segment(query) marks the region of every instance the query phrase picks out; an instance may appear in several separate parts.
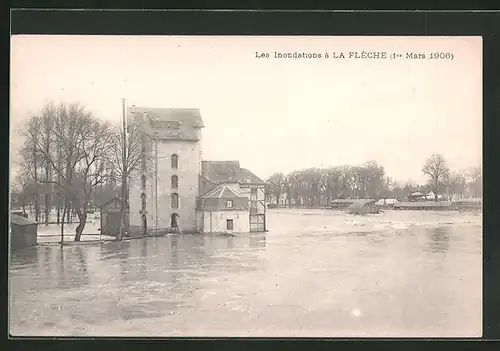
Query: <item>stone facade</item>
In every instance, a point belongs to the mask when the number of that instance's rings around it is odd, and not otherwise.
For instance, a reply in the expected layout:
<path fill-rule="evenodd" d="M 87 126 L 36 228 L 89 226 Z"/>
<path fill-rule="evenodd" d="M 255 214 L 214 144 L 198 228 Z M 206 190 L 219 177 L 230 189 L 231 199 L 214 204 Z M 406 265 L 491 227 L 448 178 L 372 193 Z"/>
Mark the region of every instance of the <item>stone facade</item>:
<path fill-rule="evenodd" d="M 201 153 L 200 142 L 196 141 L 175 141 L 165 140 L 158 143 L 158 172 L 157 176 L 158 186 L 158 228 L 167 228 L 171 226 L 171 218 L 174 213 L 178 215 L 177 223 L 180 230 L 187 232 L 194 232 L 198 231 L 196 217 L 196 212 L 199 190 L 198 176 L 201 168 Z M 178 208 L 172 208 L 172 195 L 178 194 Z M 178 168 L 172 168 L 172 155 L 178 155 Z M 177 176 L 177 189 L 172 187 L 172 177 Z"/>
<path fill-rule="evenodd" d="M 129 117 L 129 123 L 141 123 L 141 130 L 147 134 L 147 141 L 145 147 L 147 151 L 146 203 L 147 215 L 147 225 L 149 229 L 163 231 L 171 228 L 174 223 L 180 232 L 199 232 L 199 227 L 196 214 L 199 191 L 199 175 L 201 171 L 201 149 L 200 145 L 202 122 L 198 110 L 144 108 L 129 108 L 129 115 L 133 113 L 134 117 Z M 131 227 L 140 228 L 142 219 L 141 188 L 139 179 L 129 185 L 130 219 Z M 176 177 L 175 182 L 171 177 Z"/>
<path fill-rule="evenodd" d="M 248 217 L 248 211 L 238 210 L 240 211 L 207 211 L 203 212 L 203 233 L 249 233 L 250 229 Z M 232 222 L 229 228 L 228 226 L 228 220 Z"/>
<path fill-rule="evenodd" d="M 142 196 L 141 176 L 146 173 L 146 217 L 148 229 L 161 231 L 174 230 L 183 233 L 206 232 L 228 232 L 241 233 L 253 231 L 265 231 L 265 212 L 264 195 L 265 183 L 248 170 L 240 168 L 238 161 L 202 161 L 201 132 L 203 125 L 199 111 L 195 109 L 168 109 L 137 107 L 128 108 L 128 123 L 136 125 L 148 138 L 142 145 L 146 151 L 146 170 L 141 169 L 140 174 L 129 183 L 130 231 L 140 231 L 142 223 Z M 225 205 L 229 198 L 232 202 L 232 207 L 227 209 Z"/>

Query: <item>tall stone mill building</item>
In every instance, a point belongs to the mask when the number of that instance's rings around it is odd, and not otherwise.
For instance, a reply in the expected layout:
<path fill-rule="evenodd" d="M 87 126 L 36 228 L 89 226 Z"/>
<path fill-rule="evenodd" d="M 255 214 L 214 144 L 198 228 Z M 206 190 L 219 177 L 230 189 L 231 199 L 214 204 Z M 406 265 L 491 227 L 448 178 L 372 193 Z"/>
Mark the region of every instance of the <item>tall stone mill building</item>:
<path fill-rule="evenodd" d="M 196 109 L 133 107 L 127 107 L 127 118 L 129 126 L 133 123 L 142 134 L 141 146 L 145 152 L 141 161 L 139 175 L 130 180 L 129 189 L 129 200 L 130 232 L 141 233 L 155 231 L 163 232 L 168 231 L 184 233 L 232 233 L 263 232 L 266 228 L 265 183 L 247 169 L 241 168 L 238 161 L 202 161 L 201 139 L 204 126 L 200 111 Z"/>

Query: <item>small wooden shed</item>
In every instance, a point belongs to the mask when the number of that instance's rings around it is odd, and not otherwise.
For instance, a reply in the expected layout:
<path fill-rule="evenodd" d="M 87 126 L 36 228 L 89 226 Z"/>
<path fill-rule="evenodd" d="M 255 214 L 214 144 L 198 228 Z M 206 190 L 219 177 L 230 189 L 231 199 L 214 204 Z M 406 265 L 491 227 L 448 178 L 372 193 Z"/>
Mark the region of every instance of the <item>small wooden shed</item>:
<path fill-rule="evenodd" d="M 16 250 L 28 247 L 37 245 L 37 229 L 38 223 L 17 214 L 11 214 L 10 225 L 11 223 L 11 231 L 10 235 L 11 249 Z"/>
<path fill-rule="evenodd" d="M 101 234 L 105 235 L 116 236 L 119 232 L 121 219 L 120 216 L 120 212 L 121 204 L 122 200 L 118 197 L 114 197 L 114 198 L 105 203 L 101 206 L 100 213 L 101 230 Z M 129 208 L 125 207 L 125 226 L 124 231 L 129 232 L 130 223 Z"/>

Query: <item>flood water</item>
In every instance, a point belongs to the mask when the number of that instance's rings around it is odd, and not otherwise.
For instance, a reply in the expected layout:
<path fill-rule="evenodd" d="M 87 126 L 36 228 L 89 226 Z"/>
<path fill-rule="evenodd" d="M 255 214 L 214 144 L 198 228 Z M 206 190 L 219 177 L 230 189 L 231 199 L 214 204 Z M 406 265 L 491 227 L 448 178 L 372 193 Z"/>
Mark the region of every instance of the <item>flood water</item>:
<path fill-rule="evenodd" d="M 480 336 L 482 332 L 482 219 L 480 214 L 461 214 L 450 212 L 387 211 L 380 215 L 356 216 L 328 210 L 285 210 L 268 211 L 269 232 L 228 237 L 193 235 L 181 235 L 116 242 L 74 245 L 61 248 L 57 246 L 40 246 L 15 252 L 11 255 L 10 276 L 10 331 L 13 336 L 240 336 L 277 337 L 421 337 Z"/>

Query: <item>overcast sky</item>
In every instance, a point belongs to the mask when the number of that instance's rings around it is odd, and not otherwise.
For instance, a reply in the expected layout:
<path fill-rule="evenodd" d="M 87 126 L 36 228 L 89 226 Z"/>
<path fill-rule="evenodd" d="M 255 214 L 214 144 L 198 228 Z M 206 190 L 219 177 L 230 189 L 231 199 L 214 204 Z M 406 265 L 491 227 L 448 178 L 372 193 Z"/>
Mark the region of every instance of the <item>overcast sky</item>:
<path fill-rule="evenodd" d="M 384 166 L 388 175 L 397 180 L 426 181 L 420 170 L 425 160 L 434 152 L 443 153 L 451 168 L 458 169 L 481 164 L 482 140 L 482 43 L 479 37 L 418 38 L 374 37 L 127 37 L 105 36 L 13 36 L 12 40 L 11 87 L 11 122 L 16 126 L 31 115 L 37 113 L 47 101 L 64 102 L 80 102 L 96 115 L 119 122 L 121 115 L 121 98 L 139 106 L 200 108 L 204 122 L 202 146 L 204 160 L 239 160 L 242 166 L 264 179 L 275 172 L 284 172 L 311 167 L 324 167 L 347 164 L 359 164 L 373 159 Z M 363 50 L 407 53 L 451 52 L 454 60 L 286 59 L 255 59 L 255 52 L 297 52 L 337 53 Z M 20 144 L 13 140 L 13 148 Z"/>

